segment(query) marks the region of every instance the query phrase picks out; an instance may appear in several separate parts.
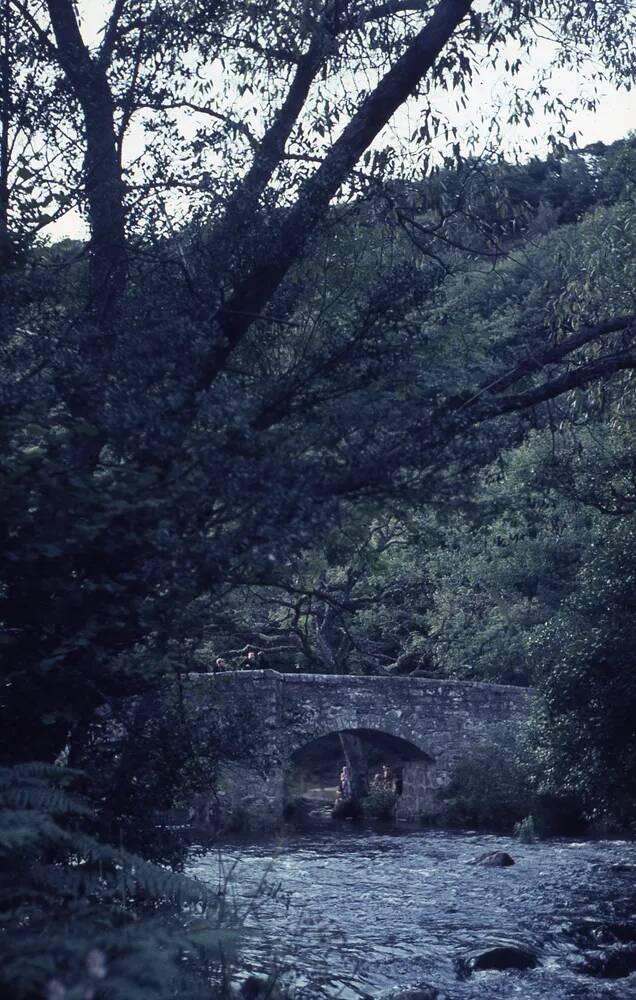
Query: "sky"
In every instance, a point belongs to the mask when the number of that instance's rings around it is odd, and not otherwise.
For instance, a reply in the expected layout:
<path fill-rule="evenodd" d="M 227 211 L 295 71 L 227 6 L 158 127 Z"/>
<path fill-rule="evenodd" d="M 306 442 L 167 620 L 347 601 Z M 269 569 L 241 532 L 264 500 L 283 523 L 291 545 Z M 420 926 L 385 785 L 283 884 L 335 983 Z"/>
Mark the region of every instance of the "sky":
<path fill-rule="evenodd" d="M 579 148 L 598 141 L 608 144 L 627 135 L 630 130 L 636 129 L 636 89 L 628 92 L 606 84 L 596 92 L 597 110 L 577 110 L 568 122 L 567 134 L 576 133 Z M 484 111 L 505 100 L 506 85 L 502 75 L 492 68 L 482 71 L 471 90 L 466 110 L 457 112 L 454 95 L 440 94 L 434 104 L 461 132 L 468 132 Z M 554 123 L 538 114 L 528 126 L 514 129 L 503 127 L 509 146 L 521 146 L 527 155 L 544 156 L 549 152 L 548 134 L 554 131 Z M 396 142 L 404 151 L 422 113 L 415 99 L 399 110 L 376 143 Z M 560 70 L 551 77 L 550 92 L 559 94 L 567 101 L 578 96 L 592 96 L 593 88 L 590 82 L 570 71 Z M 97 44 L 110 4 L 95 0 L 83 0 L 83 34 L 88 44 Z M 87 236 L 86 226 L 79 212 L 72 210 L 47 229 L 46 234 L 55 241 L 66 237 L 83 238 Z M 536 59 L 516 81 L 517 85 L 530 85 L 532 76 L 549 60 L 550 51 L 546 47 L 536 53 Z M 127 141 L 128 158 L 138 154 L 143 147 L 144 139 L 142 126 L 132 124 Z M 191 118 L 185 118 L 181 124 L 185 136 L 195 127 Z"/>

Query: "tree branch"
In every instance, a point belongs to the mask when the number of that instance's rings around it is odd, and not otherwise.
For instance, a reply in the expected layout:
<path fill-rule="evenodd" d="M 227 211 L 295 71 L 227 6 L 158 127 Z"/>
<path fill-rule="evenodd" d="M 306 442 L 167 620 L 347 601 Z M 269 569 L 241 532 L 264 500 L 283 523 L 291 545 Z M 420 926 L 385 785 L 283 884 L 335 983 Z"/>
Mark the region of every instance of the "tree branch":
<path fill-rule="evenodd" d="M 593 326 L 585 327 L 553 346 L 529 356 L 513 368 L 505 371 L 500 375 L 489 379 L 482 383 L 474 394 L 464 394 L 454 397 L 445 404 L 445 409 L 462 410 L 487 393 L 493 394 L 509 387 L 528 375 L 542 371 L 547 365 L 558 363 L 578 349 L 603 336 L 627 329 L 636 323 L 636 314 L 626 314 L 602 322 Z"/>
<path fill-rule="evenodd" d="M 430 0 L 387 0 L 387 2 L 374 5 L 371 8 L 354 13 L 344 22 L 344 27 L 353 27 L 362 25 L 401 13 L 423 13 L 431 7 Z"/>
<path fill-rule="evenodd" d="M 417 87 L 472 6 L 472 0 L 440 0 L 432 16 L 394 65 L 365 99 L 317 170 L 304 184 L 293 207 L 286 216 L 272 245 L 261 251 L 261 257 L 237 285 L 233 294 L 217 316 L 221 335 L 203 367 L 198 381 L 201 388 L 206 387 L 223 367 L 229 355 L 234 351 L 250 325 L 244 313 L 260 313 L 273 296 L 314 230 L 326 213 L 330 202 L 364 152 L 399 107 Z"/>
<path fill-rule="evenodd" d="M 81 85 L 83 76 L 92 71 L 93 65 L 91 57 L 82 37 L 73 5 L 69 0 L 47 0 L 47 5 L 58 47 L 58 59 L 63 69 L 76 91 Z"/>
<path fill-rule="evenodd" d="M 121 118 L 117 132 L 116 141 L 118 160 L 122 160 L 123 145 L 127 129 L 133 114 L 135 110 L 134 101 L 140 71 L 144 40 L 144 29 L 142 26 L 139 31 L 131 75 L 125 98 L 122 102 L 121 107 Z"/>
<path fill-rule="evenodd" d="M 114 101 L 104 66 L 94 61 L 82 37 L 72 0 L 46 0 L 58 48 L 58 61 L 82 110 L 85 128 L 85 194 L 88 202 L 91 237 L 89 248 L 89 309 L 100 326 L 106 327 L 115 304 L 123 292 L 127 270 L 127 253 L 125 227 L 124 191 L 114 117 Z"/>
<path fill-rule="evenodd" d="M 620 353 L 603 356 L 573 369 L 535 388 L 520 393 L 503 396 L 498 399 L 483 402 L 480 409 L 470 423 L 479 423 L 486 419 L 531 408 L 542 402 L 548 401 L 576 388 L 583 388 L 592 382 L 602 378 L 606 378 L 621 371 L 636 369 L 636 353 Z"/>
<path fill-rule="evenodd" d="M 46 50 L 48 55 L 59 62 L 59 55 L 58 51 L 45 30 L 41 27 L 25 5 L 21 0 L 9 0 L 19 12 L 35 33 L 39 41 Z"/>
<path fill-rule="evenodd" d="M 197 104 L 191 101 L 184 100 L 175 102 L 154 104 L 137 104 L 134 110 L 165 111 L 187 109 L 208 116 L 225 124 L 246 138 L 254 150 L 258 150 L 260 146 L 260 141 L 243 121 L 231 117 L 206 106 Z"/>
<path fill-rule="evenodd" d="M 247 231 L 252 235 L 255 215 L 259 200 L 276 169 L 283 159 L 285 147 L 293 128 L 305 105 L 309 92 L 322 64 L 326 49 L 325 26 L 319 25 L 307 51 L 299 60 L 287 94 L 272 123 L 256 146 L 252 164 L 230 198 L 217 232 L 218 239 L 223 239 L 223 234 L 231 231 L 235 240 L 238 236 L 239 246 Z"/>
<path fill-rule="evenodd" d="M 100 66 L 105 67 L 109 66 L 117 39 L 119 23 L 127 0 L 116 0 L 104 34 L 104 38 L 99 52 L 97 61 Z"/>

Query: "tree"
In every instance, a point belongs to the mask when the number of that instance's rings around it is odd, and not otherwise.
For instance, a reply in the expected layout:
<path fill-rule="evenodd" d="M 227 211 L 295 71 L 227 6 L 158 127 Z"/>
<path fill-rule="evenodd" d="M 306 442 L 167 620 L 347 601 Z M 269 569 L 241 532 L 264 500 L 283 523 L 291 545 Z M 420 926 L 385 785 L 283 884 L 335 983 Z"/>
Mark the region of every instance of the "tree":
<path fill-rule="evenodd" d="M 326 607 L 338 671 L 423 669 L 449 675 L 526 683 L 533 681 L 526 641 L 531 629 L 552 616 L 571 590 L 574 571 L 588 555 L 586 539 L 593 513 L 580 496 L 580 482 L 564 495 L 579 448 L 588 454 L 595 434 L 611 459 L 594 447 L 589 469 L 604 469 L 588 493 L 598 503 L 612 507 L 602 482 L 630 491 L 614 477 L 629 459 L 628 432 L 620 429 L 631 404 L 630 374 L 542 404 L 521 419 L 509 420 L 476 437 L 458 437 L 448 464 L 429 477 L 404 476 L 400 490 L 340 505 L 339 516 L 315 547 L 310 541 L 272 570 L 268 583 L 239 587 L 210 624 L 210 645 L 232 658 L 246 643 L 271 652 L 278 669 L 333 670 L 315 642 Z M 628 167 L 618 181 L 617 168 L 630 145 L 621 143 L 602 153 L 568 154 L 580 164 L 568 169 L 594 197 L 592 207 L 573 224 L 559 223 L 579 201 L 577 191 L 550 195 L 555 166 L 545 173 L 545 187 L 536 186 L 537 164 L 514 168 L 511 195 L 507 196 L 507 218 L 520 223 L 513 247 L 507 221 L 508 251 L 498 262 L 467 260 L 456 244 L 480 246 L 479 237 L 502 222 L 495 205 L 483 201 L 498 186 L 503 200 L 506 165 L 491 168 L 496 180 L 491 185 L 487 168 L 463 181 L 457 172 L 436 177 L 419 192 L 394 185 L 390 197 L 405 210 L 407 202 L 421 232 L 436 233 L 440 189 L 461 190 L 466 220 L 454 219 L 450 241 L 436 240 L 436 259 L 421 261 L 404 230 L 391 235 L 365 207 L 366 224 L 361 238 L 349 220 L 350 251 L 341 236 L 336 257 L 356 258 L 356 277 L 342 281 L 329 274 L 331 324 L 351 322 L 347 304 L 367 286 L 376 288 L 379 254 L 403 262 L 420 260 L 409 286 L 423 288 L 410 320 L 428 332 L 425 347 L 409 342 L 401 328 L 402 355 L 385 331 L 383 340 L 392 400 L 403 404 L 416 378 L 418 395 L 459 392 L 468 374 L 485 381 L 502 351 L 540 349 L 546 314 L 557 324 L 584 310 L 588 315 L 629 310 L 633 243 Z M 551 223 L 543 235 L 536 231 L 546 197 L 553 197 Z M 369 405 L 376 419 L 383 401 L 378 378 L 370 384 Z M 605 193 L 608 176 L 621 196 L 611 206 Z M 525 195 L 528 185 L 534 185 L 535 207 L 530 212 Z M 323 284 L 312 270 L 307 297 Z M 337 389 L 337 377 L 330 373 L 330 388 Z M 476 232 L 474 203 L 480 205 Z"/>
<path fill-rule="evenodd" d="M 589 412 L 626 412 L 634 363 L 633 230 L 627 196 L 634 145 L 626 144 L 598 185 L 593 169 L 602 157 L 553 158 L 532 184 L 518 167 L 481 163 L 451 123 L 443 170 L 423 184 L 446 123 L 438 98 L 445 88 L 461 104 L 480 61 L 503 65 L 512 83 L 509 124 L 527 120 L 546 95 L 541 78 L 527 95 L 513 84 L 547 22 L 558 65 L 593 66 L 627 86 L 633 79 L 634 13 L 625 1 L 493 0 L 478 11 L 471 0 L 285 0 L 277 4 L 213 0 L 112 0 L 103 25 L 90 20 L 91 7 L 66 0 L 1 0 L 0 219 L 2 354 L 0 624 L 3 761 L 53 760 L 67 747 L 71 763 L 83 760 L 97 712 L 112 712 L 119 699 L 170 686 L 187 669 L 200 669 L 201 639 L 241 622 L 241 646 L 260 638 L 250 612 L 275 592 L 285 594 L 262 635 L 296 640 L 308 662 L 332 669 L 404 663 L 402 657 L 424 649 L 430 666 L 445 669 L 430 639 L 443 596 L 440 550 L 478 520 L 482 537 L 501 528 L 502 493 L 492 486 L 494 463 L 525 447 L 525 466 L 555 432 L 555 417 L 576 429 Z M 80 851 L 103 865 L 100 904 L 108 935 L 119 918 L 116 878 L 124 865 L 155 879 L 143 863 L 72 830 L 78 813 L 50 769 L 34 772 L 28 816 L 14 814 L 24 800 L 19 767 L 0 775 L 9 816 L 2 849 L 8 894 L 26 902 L 7 935 L 30 951 L 23 918 L 32 920 L 38 942 L 57 920 Z M 170 710 L 134 720 L 145 757 L 124 741 L 100 773 L 117 781 L 116 796 L 95 781 L 91 793 L 112 802 L 117 814 L 95 823 L 98 835 L 149 808 L 164 768 L 183 769 L 193 785 L 216 740 L 188 745 Z M 613 745 L 598 738 L 604 718 L 626 726 L 619 710 L 626 679 L 600 690 L 618 615 L 608 611 L 602 637 L 585 647 L 585 674 L 600 692 L 592 711 L 569 700 L 579 647 L 563 651 L 555 678 L 544 682 L 548 728 L 541 767 L 548 785 L 577 746 L 570 723 L 582 717 L 598 760 L 607 763 Z M 559 594 L 558 615 L 543 617 L 544 637 L 518 630 L 516 643 L 549 650 L 556 622 L 591 621 L 580 594 Z M 86 217 L 89 239 L 48 246 L 37 234 L 73 205 Z M 72 990 L 90 989 L 85 923 L 70 930 L 59 961 L 73 963 Z M 423 107 L 406 157 L 382 130 L 414 94 Z M 597 196 L 606 204 L 577 229 L 552 233 L 551 220 L 575 222 Z M 28 954 L 7 985 L 44 982 Z M 612 481 L 618 495 L 593 488 L 594 502 L 631 503 L 624 481 Z M 405 582 L 416 622 L 396 616 L 400 596 L 391 577 Z M 546 554 L 528 542 L 531 516 L 523 509 L 520 553 Z M 536 251 L 515 262 L 523 238 L 544 233 Z M 39 876 L 53 879 L 45 905 L 31 893 Z M 507 578 L 510 594 L 529 582 L 515 565 Z M 598 581 L 607 568 L 595 563 L 597 585 L 578 589 L 610 599 Z M 36 867 L 35 875 L 14 862 L 17 846 Z M 587 472 L 563 479 L 584 494 Z M 482 553 L 462 548 L 470 571 Z M 554 131 L 555 147 L 565 138 L 566 120 Z"/>
<path fill-rule="evenodd" d="M 596 529 L 588 560 L 580 568 L 576 587 L 553 618 L 533 636 L 530 651 L 537 665 L 542 701 L 535 720 L 533 758 L 535 782 L 541 790 L 574 796 L 589 821 L 624 829 L 633 824 L 636 817 L 636 788 L 634 780 L 636 749 L 634 662 L 634 530 L 629 518 L 621 518 L 610 531 Z M 549 672 L 542 664 L 550 663 Z"/>
<path fill-rule="evenodd" d="M 88 246 L 34 250 L 4 273 L 3 320 L 12 333 L 7 345 L 6 502 L 12 517 L 3 540 L 3 636 L 8 668 L 5 696 L 7 757 L 53 757 L 69 738 L 79 744 L 97 706 L 108 698 L 138 690 L 161 673 L 173 647 L 200 630 L 230 587 L 278 581 L 280 567 L 309 543 L 317 543 L 356 504 L 386 497 L 422 502 L 438 484 L 442 470 L 470 467 L 475 433 L 480 435 L 479 462 L 496 452 L 507 426 L 499 420 L 633 367 L 633 313 L 584 309 L 506 338 L 453 381 L 417 377 L 441 343 L 449 317 L 421 311 L 453 260 L 435 261 L 436 233 L 427 233 L 419 260 L 394 236 L 420 224 L 419 209 L 407 218 L 383 179 L 398 168 L 395 154 L 374 144 L 394 112 L 416 91 L 433 99 L 436 88 L 451 87 L 461 98 L 480 53 L 497 59 L 509 41 L 529 53 L 536 19 L 549 14 L 562 44 L 557 58 L 577 60 L 592 45 L 615 76 L 628 80 L 629 55 L 616 41 L 615 4 L 499 4 L 478 15 L 469 1 L 258 5 L 114 3 L 98 40 L 91 40 L 70 0 L 9 1 L 19 43 L 11 47 L 11 82 L 26 79 L 21 66 L 35 65 L 35 86 L 56 108 L 55 135 L 45 134 L 66 175 L 47 164 L 36 169 L 35 190 L 49 171 L 72 201 L 78 187 L 90 229 Z M 336 255 L 359 247 L 378 204 L 385 204 L 384 237 L 348 279 Z M 133 119 L 145 117 L 142 152 L 124 159 Z M 418 133 L 423 147 L 442 126 L 431 110 Z M 202 123 L 178 150 L 185 111 Z M 320 89 L 346 77 L 352 87 L 327 101 Z M 15 116 L 5 120 L 8 135 L 40 128 Z M 452 205 L 442 205 L 440 234 L 452 237 Z M 332 280 L 347 300 L 340 311 L 329 300 Z M 215 87 L 213 69 L 226 65 L 228 84 Z M 380 271 L 373 287 L 362 282 L 364 266 Z M 179 218 L 183 192 L 192 195 L 192 207 Z M 324 294 L 316 296 L 315 275 L 322 275 Z M 626 9 L 625 38 L 633 24 Z"/>

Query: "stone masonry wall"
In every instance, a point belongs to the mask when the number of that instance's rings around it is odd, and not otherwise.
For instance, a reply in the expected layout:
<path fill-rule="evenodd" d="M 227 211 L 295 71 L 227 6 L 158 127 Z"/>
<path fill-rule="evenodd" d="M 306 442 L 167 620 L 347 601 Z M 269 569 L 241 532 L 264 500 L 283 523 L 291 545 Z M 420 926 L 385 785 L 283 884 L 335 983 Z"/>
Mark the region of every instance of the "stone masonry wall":
<path fill-rule="evenodd" d="M 241 732 L 228 747 L 228 760 L 220 772 L 219 802 L 224 810 L 248 812 L 253 826 L 272 825 L 282 818 L 285 800 L 285 779 L 293 754 L 319 737 L 345 730 L 363 730 L 383 733 L 405 740 L 426 755 L 426 760 L 408 762 L 404 769 L 404 791 L 397 814 L 403 818 L 415 819 L 434 810 L 435 798 L 448 783 L 455 763 L 475 742 L 496 738 L 502 723 L 518 724 L 527 717 L 532 692 L 511 686 L 410 677 L 310 675 L 281 674 L 268 670 L 215 675 L 188 675 L 187 697 L 196 708 L 197 725 L 229 726 L 228 732 Z"/>

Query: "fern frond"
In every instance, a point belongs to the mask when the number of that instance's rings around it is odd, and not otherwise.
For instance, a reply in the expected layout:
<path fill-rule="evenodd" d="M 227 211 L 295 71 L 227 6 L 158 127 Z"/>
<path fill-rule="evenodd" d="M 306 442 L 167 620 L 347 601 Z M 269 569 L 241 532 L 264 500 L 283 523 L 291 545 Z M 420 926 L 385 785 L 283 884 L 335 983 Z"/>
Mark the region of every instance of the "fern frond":
<path fill-rule="evenodd" d="M 25 785 L 6 786 L 0 789 L 0 804 L 7 807 L 40 810 L 59 815 L 67 815 L 88 816 L 92 814 L 92 810 L 78 799 L 57 788 L 52 788 L 39 783 L 31 786 Z"/>
<path fill-rule="evenodd" d="M 61 842 L 65 836 L 65 832 L 53 818 L 45 813 L 32 810 L 18 809 L 4 809 L 0 814 L 0 854 L 13 852 L 17 849 L 25 850 L 47 841 L 54 842 Z"/>
<path fill-rule="evenodd" d="M 195 994 L 201 996 L 201 981 L 208 982 L 204 994 L 210 998 L 209 977 L 213 962 L 218 969 L 236 949 L 237 933 L 214 891 L 202 882 L 150 862 L 136 854 L 104 843 L 80 826 L 92 810 L 68 792 L 69 777 L 49 765 L 27 765 L 0 769 L 0 888 L 0 996 L 20 1000 L 44 996 L 53 979 L 62 982 L 67 1000 L 95 995 L 108 1000 L 170 1000 L 178 996 L 195 995 L 181 989 L 184 982 L 197 983 Z"/>
<path fill-rule="evenodd" d="M 148 861 L 137 855 L 101 843 L 87 835 L 79 834 L 69 836 L 69 841 L 82 856 L 82 864 L 100 865 L 109 865 L 111 869 L 120 873 L 122 879 L 126 879 L 129 889 L 135 889 L 158 901 L 170 900 L 179 906 L 187 904 L 201 904 L 214 907 L 218 906 L 218 895 L 204 883 L 191 877 L 174 872 Z"/>
<path fill-rule="evenodd" d="M 32 781 L 46 782 L 50 787 L 68 785 L 82 776 L 82 772 L 71 768 L 65 768 L 39 761 L 30 761 L 8 766 L 0 766 L 0 793 L 3 788 L 17 784 L 24 785 Z"/>

